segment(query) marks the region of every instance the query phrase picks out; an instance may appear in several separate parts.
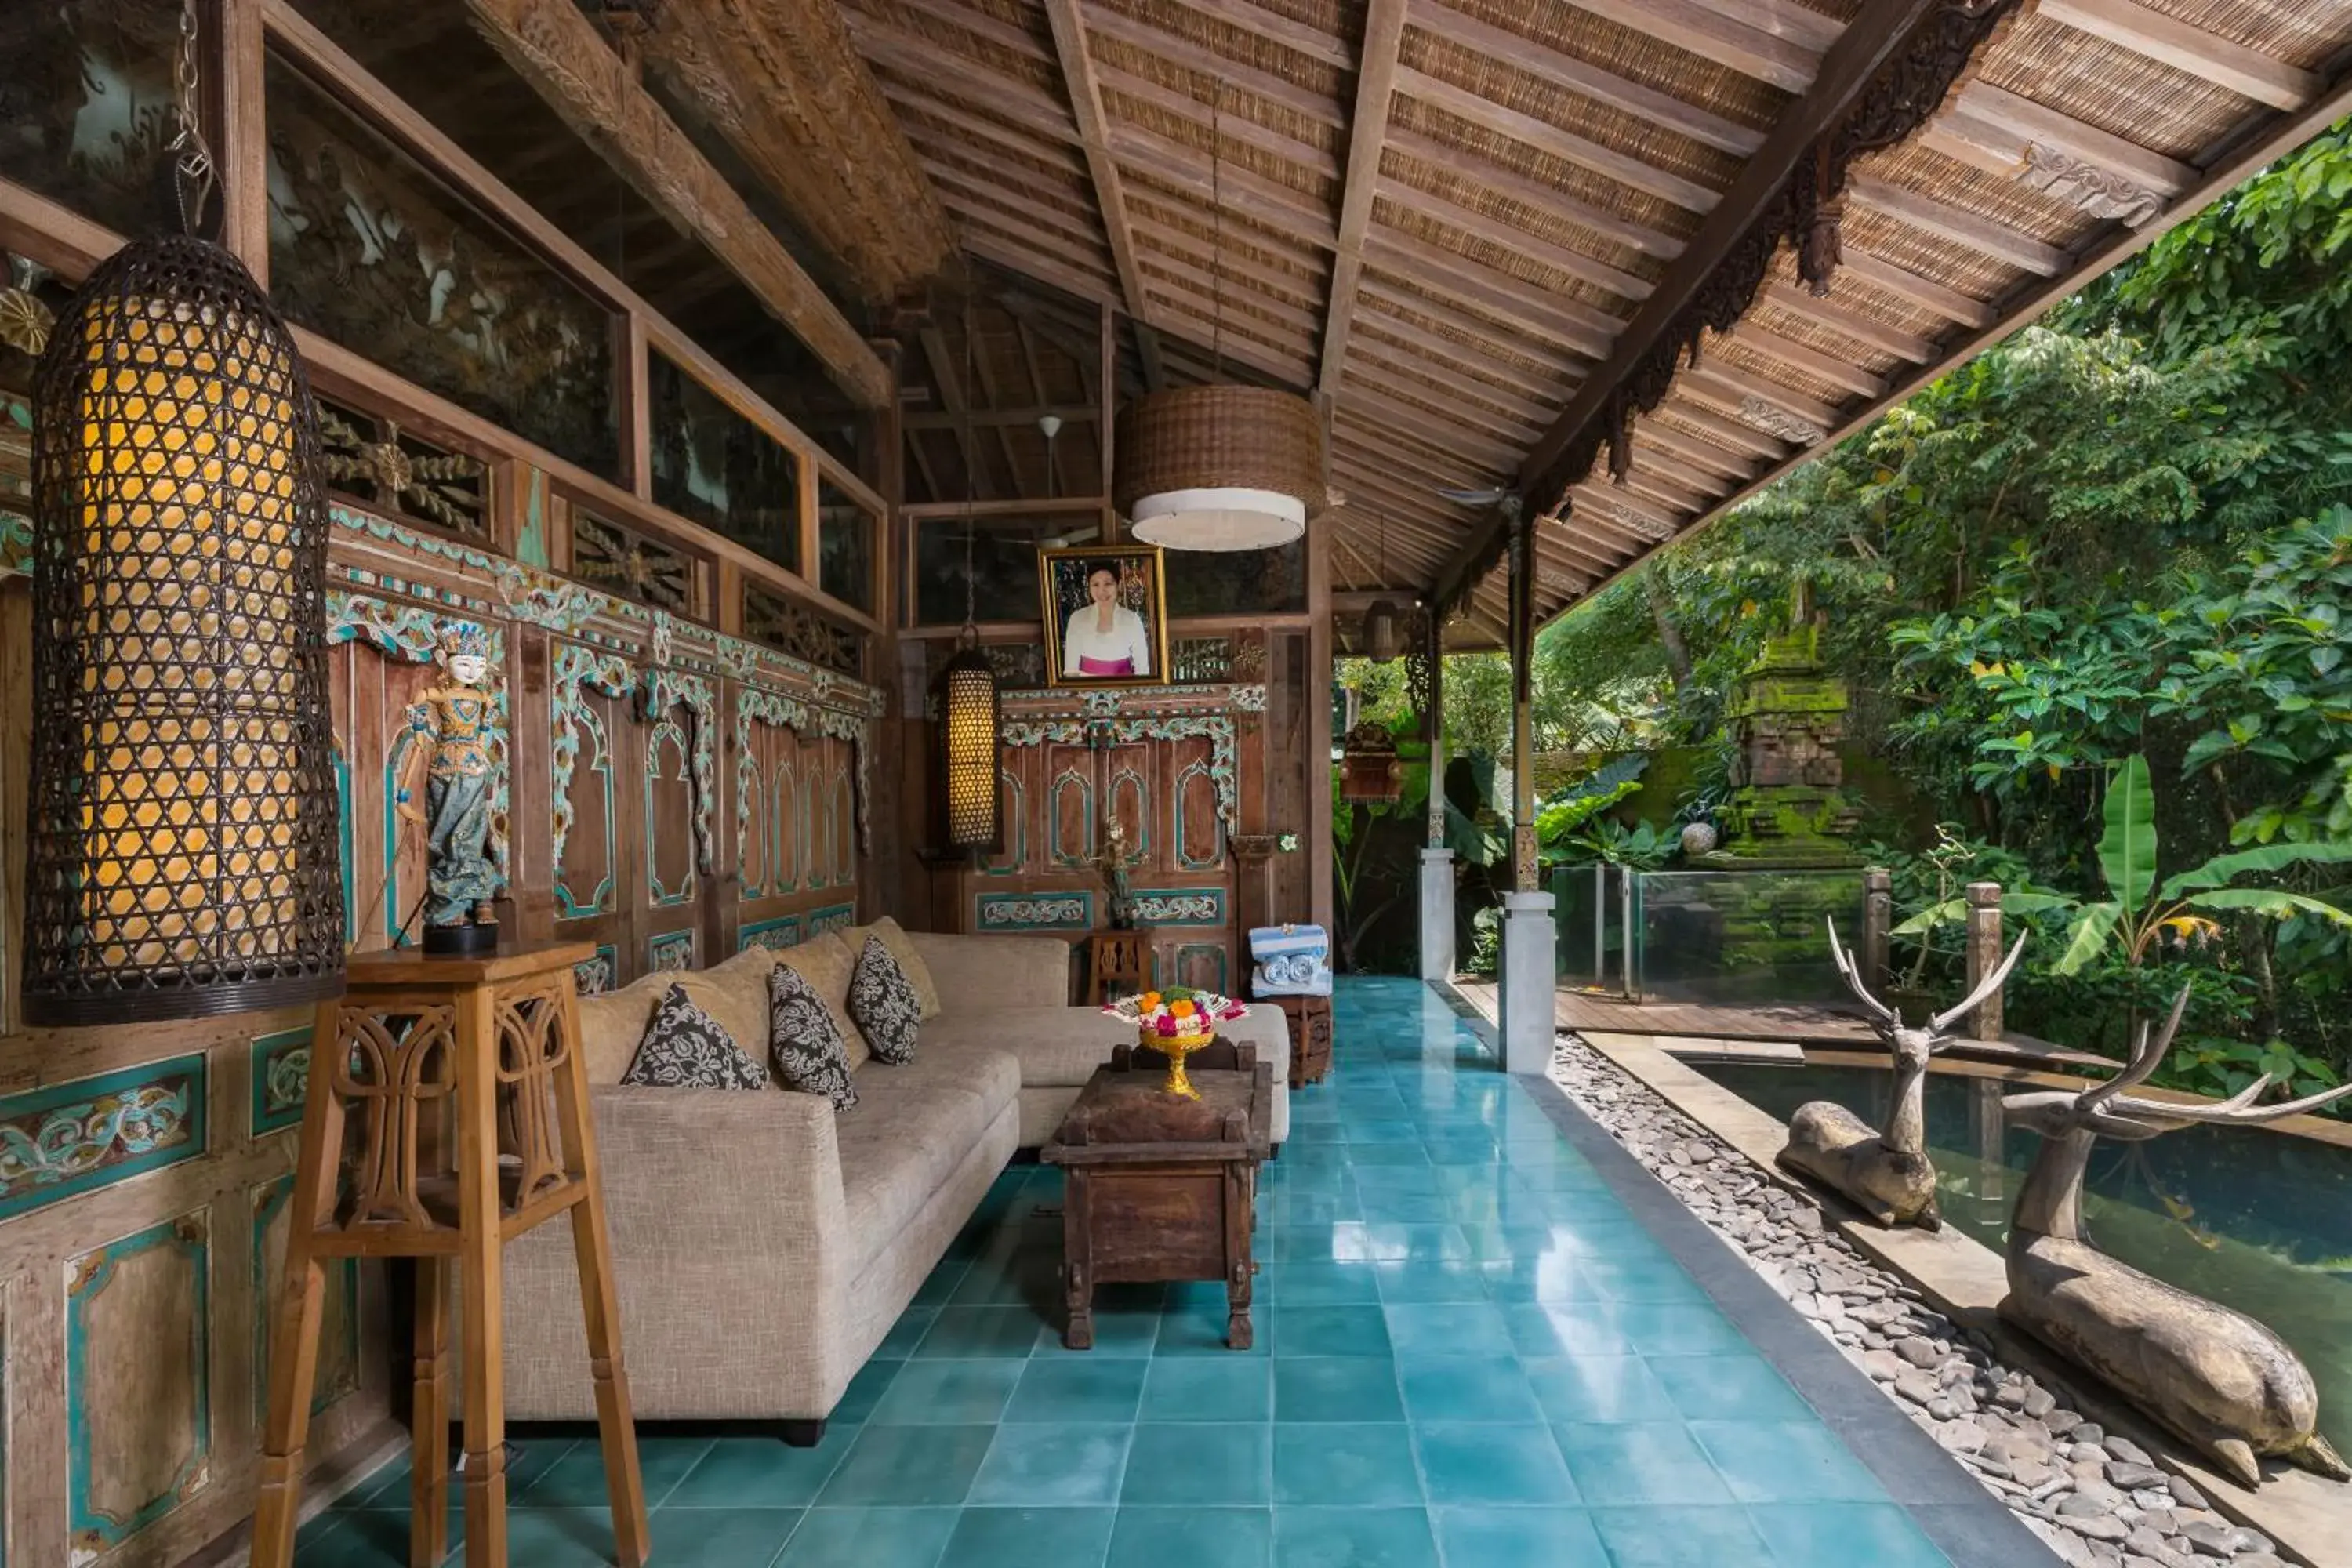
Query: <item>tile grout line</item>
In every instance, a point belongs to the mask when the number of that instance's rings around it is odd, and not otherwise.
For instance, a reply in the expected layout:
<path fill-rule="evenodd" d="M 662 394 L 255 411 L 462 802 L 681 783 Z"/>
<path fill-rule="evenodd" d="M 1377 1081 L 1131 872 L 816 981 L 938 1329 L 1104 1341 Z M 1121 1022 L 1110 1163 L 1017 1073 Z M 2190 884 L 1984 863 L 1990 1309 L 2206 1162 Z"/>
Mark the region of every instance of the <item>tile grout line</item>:
<path fill-rule="evenodd" d="M 1828 1430 L 1876 1479 L 1893 1503 L 1907 1514 L 1957 1568 L 2011 1568 L 2019 1563 L 2058 1563 L 2056 1554 L 1873 1387 L 1734 1251 L 1547 1076 L 1512 1075 L 1573 1149 L 1584 1156 L 1631 1215 L 1685 1269 L 1758 1352 L 1787 1380 Z M 1485 1038 L 1493 1026 L 1474 1017 L 1465 1021 Z"/>

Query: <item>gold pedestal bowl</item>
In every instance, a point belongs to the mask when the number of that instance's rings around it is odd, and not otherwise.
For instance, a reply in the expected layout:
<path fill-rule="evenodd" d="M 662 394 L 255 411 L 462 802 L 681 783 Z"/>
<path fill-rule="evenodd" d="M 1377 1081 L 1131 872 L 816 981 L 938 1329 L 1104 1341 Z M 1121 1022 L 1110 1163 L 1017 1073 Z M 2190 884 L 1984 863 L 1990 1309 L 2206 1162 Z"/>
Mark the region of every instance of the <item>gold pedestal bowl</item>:
<path fill-rule="evenodd" d="M 1213 1043 L 1213 1031 L 1164 1037 L 1149 1028 L 1139 1029 L 1139 1042 L 1141 1047 L 1162 1053 L 1169 1058 L 1170 1068 L 1162 1089 L 1170 1095 L 1198 1100 L 1201 1096 L 1190 1080 L 1186 1068 L 1186 1058 Z"/>

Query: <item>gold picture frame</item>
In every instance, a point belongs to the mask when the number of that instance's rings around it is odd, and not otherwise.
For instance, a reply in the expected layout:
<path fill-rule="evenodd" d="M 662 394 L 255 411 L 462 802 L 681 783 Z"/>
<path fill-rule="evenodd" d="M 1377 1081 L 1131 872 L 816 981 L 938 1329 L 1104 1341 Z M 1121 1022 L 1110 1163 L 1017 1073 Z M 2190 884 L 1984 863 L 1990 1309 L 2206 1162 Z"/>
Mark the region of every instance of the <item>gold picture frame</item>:
<path fill-rule="evenodd" d="M 1169 665 L 1163 551 L 1155 545 L 1123 543 L 1039 549 L 1039 575 L 1048 684 L 1057 688 L 1109 688 L 1167 684 Z M 1094 579 L 1106 570 L 1114 574 L 1108 628 L 1095 595 Z M 1097 625 L 1088 628 L 1080 620 L 1093 611 Z"/>

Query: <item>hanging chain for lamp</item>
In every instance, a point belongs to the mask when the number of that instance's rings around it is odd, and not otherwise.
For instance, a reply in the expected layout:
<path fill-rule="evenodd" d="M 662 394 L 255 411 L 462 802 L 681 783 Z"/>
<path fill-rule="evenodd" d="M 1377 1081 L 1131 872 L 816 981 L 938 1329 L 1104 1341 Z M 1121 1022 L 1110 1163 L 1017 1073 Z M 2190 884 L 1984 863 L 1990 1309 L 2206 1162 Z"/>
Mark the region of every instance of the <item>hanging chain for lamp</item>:
<path fill-rule="evenodd" d="M 312 1002 L 341 990 L 345 919 L 324 629 L 327 521 L 314 405 L 293 337 L 240 261 L 217 245 L 189 232 L 133 241 L 96 268 L 58 321 L 34 382 L 33 708 L 22 987 L 27 1024 L 79 1026 L 182 1018 Z M 194 5 L 183 9 L 172 175 L 183 226 L 198 227 L 212 196 L 215 165 L 199 130 Z"/>
<path fill-rule="evenodd" d="M 968 398 L 960 418 L 966 466 L 965 532 L 966 614 L 954 653 L 939 676 L 940 745 L 947 838 L 951 847 L 975 852 L 997 842 L 1000 807 L 998 758 L 1001 705 L 996 671 L 980 641 L 976 617 L 976 469 Z M 973 377 L 976 366 L 976 345 L 970 306 L 966 304 L 963 325 L 967 381 Z"/>

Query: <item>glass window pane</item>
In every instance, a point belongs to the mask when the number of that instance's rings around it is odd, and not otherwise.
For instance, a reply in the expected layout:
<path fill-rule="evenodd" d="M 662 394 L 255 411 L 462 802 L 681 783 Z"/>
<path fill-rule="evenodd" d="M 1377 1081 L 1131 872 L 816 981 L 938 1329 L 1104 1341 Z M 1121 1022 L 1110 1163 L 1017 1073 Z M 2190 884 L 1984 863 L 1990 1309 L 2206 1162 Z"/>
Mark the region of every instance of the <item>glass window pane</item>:
<path fill-rule="evenodd" d="M 877 519 L 848 494 L 821 478 L 819 484 L 820 587 L 827 594 L 862 610 L 872 611 Z"/>
<path fill-rule="evenodd" d="M 966 598 L 966 531 L 971 529 L 974 616 L 979 622 L 1036 622 L 1041 615 L 1037 550 L 1046 542 L 1083 543 L 1099 538 L 1098 523 L 1082 515 L 1066 514 L 1044 518 L 926 519 L 916 524 L 915 621 L 922 626 L 958 626 L 964 620 Z"/>
<path fill-rule="evenodd" d="M 661 505 L 791 570 L 800 571 L 799 479 L 795 455 L 657 351 L 651 351 L 649 373 L 653 499 Z"/>
<path fill-rule="evenodd" d="M 0 165 L 2 175 L 127 236 L 153 230 L 163 215 L 164 150 L 173 136 L 172 60 L 177 39 L 178 6 L 161 0 L 16 0 L 0 5 Z"/>
<path fill-rule="evenodd" d="M 612 315 L 408 155 L 280 60 L 271 58 L 266 74 L 270 207 L 270 292 L 282 313 L 441 396 L 602 477 L 618 477 L 618 449 Z"/>
<path fill-rule="evenodd" d="M 1164 553 L 1168 613 L 1171 617 L 1303 612 L 1306 607 L 1306 548 L 1302 539 L 1270 550 L 1233 552 L 1168 551 Z"/>

